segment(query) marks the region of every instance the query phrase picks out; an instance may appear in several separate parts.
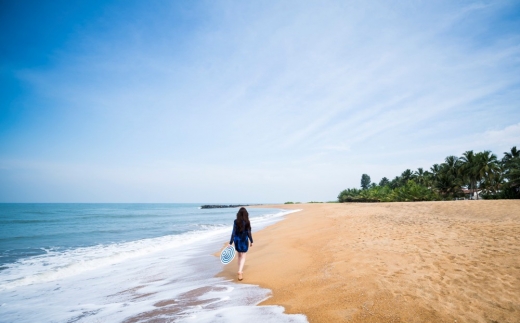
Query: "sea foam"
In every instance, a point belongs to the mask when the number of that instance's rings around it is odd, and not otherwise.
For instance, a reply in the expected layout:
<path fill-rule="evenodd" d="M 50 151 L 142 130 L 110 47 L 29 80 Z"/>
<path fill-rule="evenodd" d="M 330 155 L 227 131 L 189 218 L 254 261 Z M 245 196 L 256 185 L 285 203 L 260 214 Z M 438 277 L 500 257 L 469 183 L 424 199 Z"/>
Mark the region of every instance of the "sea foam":
<path fill-rule="evenodd" d="M 228 241 L 232 226 L 201 224 L 199 230 L 176 235 L 60 251 L 50 250 L 44 255 L 27 258 L 8 265 L 0 274 L 0 322 L 146 322 L 159 317 L 166 321 L 185 322 L 308 322 L 304 315 L 288 315 L 283 313 L 283 308 L 278 306 L 254 306 L 269 296 L 271 291 L 252 285 L 234 283 L 214 276 L 223 269 L 219 259 L 212 255 Z M 293 211 L 283 211 L 252 218 L 253 229 L 257 230 L 275 222 Z"/>

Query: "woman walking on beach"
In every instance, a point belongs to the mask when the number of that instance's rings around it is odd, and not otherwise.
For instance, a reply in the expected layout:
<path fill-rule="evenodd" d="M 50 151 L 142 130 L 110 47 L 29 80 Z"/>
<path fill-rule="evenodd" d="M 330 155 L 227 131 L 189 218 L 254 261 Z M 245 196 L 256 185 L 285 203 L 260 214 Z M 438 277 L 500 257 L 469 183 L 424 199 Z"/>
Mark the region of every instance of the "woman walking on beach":
<path fill-rule="evenodd" d="M 231 236 L 229 244 L 230 246 L 235 242 L 235 248 L 238 254 L 238 279 L 240 282 L 243 278 L 243 270 L 249 245 L 249 240 L 251 248 L 253 245 L 253 241 L 251 233 L 251 227 L 249 219 L 247 210 L 242 206 L 238 211 L 236 220 L 234 220 L 233 230 Z"/>

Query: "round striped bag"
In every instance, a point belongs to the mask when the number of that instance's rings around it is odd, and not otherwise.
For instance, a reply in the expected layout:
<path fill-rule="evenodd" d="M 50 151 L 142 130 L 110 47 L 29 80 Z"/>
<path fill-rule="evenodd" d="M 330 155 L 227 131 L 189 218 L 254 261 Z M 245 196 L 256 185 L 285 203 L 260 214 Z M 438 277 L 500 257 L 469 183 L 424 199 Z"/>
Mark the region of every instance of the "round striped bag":
<path fill-rule="evenodd" d="M 223 264 L 227 264 L 231 262 L 235 256 L 235 250 L 233 246 L 228 246 L 221 252 L 220 259 Z"/>

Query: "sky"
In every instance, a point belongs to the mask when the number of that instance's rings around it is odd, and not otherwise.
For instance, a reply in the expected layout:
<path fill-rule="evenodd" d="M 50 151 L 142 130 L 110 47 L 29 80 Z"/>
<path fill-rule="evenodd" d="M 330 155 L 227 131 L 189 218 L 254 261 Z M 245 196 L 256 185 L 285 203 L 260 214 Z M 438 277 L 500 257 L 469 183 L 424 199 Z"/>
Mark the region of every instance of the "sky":
<path fill-rule="evenodd" d="M 344 188 L 359 187 L 362 173 L 369 174 L 375 183 L 385 176 L 392 179 L 406 169 L 428 168 L 449 155 L 460 156 L 465 150 L 490 150 L 501 158 L 504 152 L 520 144 L 520 5 L 517 1 L 295 1 L 20 1 L 0 0 L 0 202 L 93 202 L 244 203 L 333 201 Z"/>

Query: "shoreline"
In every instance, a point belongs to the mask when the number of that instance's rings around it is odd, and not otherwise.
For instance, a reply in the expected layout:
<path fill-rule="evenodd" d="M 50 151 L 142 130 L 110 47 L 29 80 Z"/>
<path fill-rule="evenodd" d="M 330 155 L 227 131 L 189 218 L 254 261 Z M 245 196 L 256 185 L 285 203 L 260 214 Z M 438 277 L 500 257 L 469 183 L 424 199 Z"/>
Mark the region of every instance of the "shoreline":
<path fill-rule="evenodd" d="M 43 256 L 29 257 L 24 261 L 15 263 L 2 272 L 0 283 L 0 321 L 19 322 L 67 322 L 71 321 L 84 322 L 162 322 L 174 320 L 178 322 L 213 322 L 216 315 L 226 322 L 234 322 L 233 317 L 245 318 L 254 321 L 279 323 L 283 322 L 302 323 L 306 321 L 303 315 L 289 316 L 282 313 L 282 308 L 278 306 L 264 307 L 254 306 L 270 295 L 269 290 L 253 285 L 238 285 L 215 276 L 222 268 L 220 260 L 212 255 L 217 246 L 229 239 L 234 212 L 220 210 L 204 216 L 194 205 L 188 210 L 200 215 L 192 221 L 191 231 L 150 238 L 141 238 L 129 241 L 52 251 Z M 250 211 L 255 228 L 259 230 L 282 219 L 287 210 L 262 208 Z M 131 216 L 128 223 L 137 223 Z M 181 211 L 180 216 L 188 213 Z M 225 216 L 230 220 L 221 220 Z"/>
<path fill-rule="evenodd" d="M 310 322 L 455 322 L 516 322 L 520 316 L 520 248 L 520 201 L 514 200 L 484 201 L 459 201 L 361 204 L 357 203 L 268 205 L 256 206 L 303 210 L 287 215 L 284 220 L 264 228 L 253 236 L 255 243 L 248 253 L 242 282 L 236 281 L 236 259 L 217 275 L 240 283 L 257 285 L 272 290 L 272 296 L 258 305 L 283 305 L 287 314 L 305 314 Z"/>

